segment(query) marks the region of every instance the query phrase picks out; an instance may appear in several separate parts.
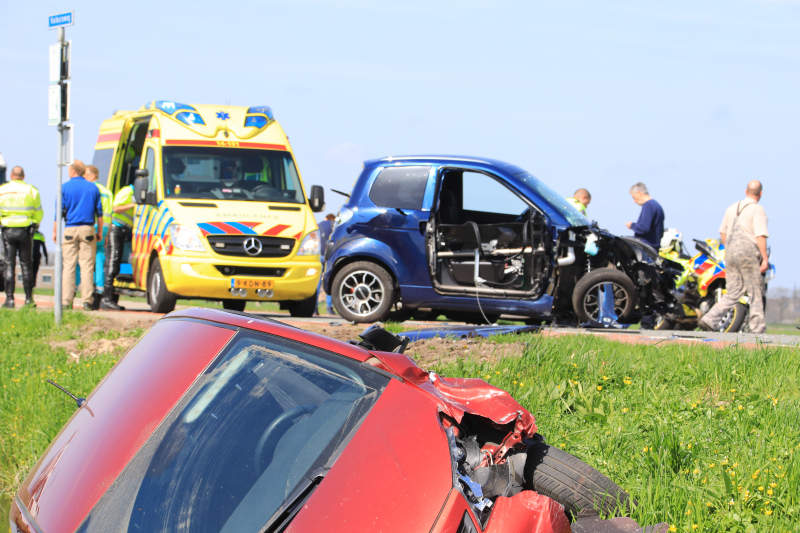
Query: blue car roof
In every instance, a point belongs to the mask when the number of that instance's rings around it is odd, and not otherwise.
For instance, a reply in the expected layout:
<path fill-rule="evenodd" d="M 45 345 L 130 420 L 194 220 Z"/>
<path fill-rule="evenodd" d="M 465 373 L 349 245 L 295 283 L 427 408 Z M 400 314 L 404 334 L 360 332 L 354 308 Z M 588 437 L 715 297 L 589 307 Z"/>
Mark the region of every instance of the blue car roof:
<path fill-rule="evenodd" d="M 527 191 L 527 196 L 541 208 L 545 209 L 552 218 L 553 222 L 558 225 L 572 225 L 560 209 L 570 209 L 570 206 L 558 208 L 549 200 L 542 197 L 541 190 L 534 191 L 528 182 L 532 179 L 546 187 L 541 180 L 537 179 L 520 167 L 495 159 L 479 157 L 444 155 L 407 155 L 405 156 L 391 156 L 365 161 L 364 169 L 369 170 L 389 164 L 421 164 L 436 165 L 459 164 L 467 166 L 483 168 L 506 176 L 506 180 L 521 191 Z M 549 196 L 558 196 L 548 186 Z M 579 215 L 576 209 L 575 214 Z M 588 220 L 584 223 L 588 225 Z"/>
<path fill-rule="evenodd" d="M 510 173 L 524 171 L 521 168 L 499 160 L 489 158 L 469 156 L 441 155 L 406 155 L 402 156 L 390 156 L 364 161 L 365 168 L 380 166 L 393 162 L 406 163 L 435 164 L 452 163 L 481 164 L 498 168 Z"/>

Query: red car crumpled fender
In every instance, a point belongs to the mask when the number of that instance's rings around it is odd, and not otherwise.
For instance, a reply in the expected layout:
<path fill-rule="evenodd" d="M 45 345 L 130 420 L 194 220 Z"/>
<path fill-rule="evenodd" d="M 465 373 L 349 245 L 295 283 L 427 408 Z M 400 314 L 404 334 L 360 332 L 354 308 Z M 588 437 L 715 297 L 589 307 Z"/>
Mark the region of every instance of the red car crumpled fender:
<path fill-rule="evenodd" d="M 516 420 L 515 429 L 523 439 L 531 437 L 538 431 L 534 417 L 507 392 L 491 385 L 480 379 L 472 378 L 445 378 L 421 369 L 407 356 L 401 354 L 384 352 L 369 352 L 383 363 L 385 369 L 398 375 L 407 381 L 439 399 L 443 410 L 460 423 L 465 413 L 473 414 L 489 419 L 497 425 L 506 425 Z"/>

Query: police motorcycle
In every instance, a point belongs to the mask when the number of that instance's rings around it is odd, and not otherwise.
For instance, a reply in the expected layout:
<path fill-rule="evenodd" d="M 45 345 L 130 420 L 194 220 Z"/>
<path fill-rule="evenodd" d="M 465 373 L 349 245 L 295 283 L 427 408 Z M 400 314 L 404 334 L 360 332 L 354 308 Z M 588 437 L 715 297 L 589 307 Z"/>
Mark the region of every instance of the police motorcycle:
<path fill-rule="evenodd" d="M 656 315 L 652 325 L 653 329 L 662 330 L 693 330 L 697 327 L 699 319 L 713 307 L 722 297 L 726 290 L 725 259 L 725 247 L 718 239 L 694 240 L 697 253 L 692 256 L 688 254 L 683 242 L 682 233 L 675 229 L 666 229 L 660 244 L 659 255 L 683 266 L 683 271 L 676 281 L 675 295 L 683 307 L 684 317 L 671 314 Z M 747 332 L 749 328 L 749 311 L 750 295 L 745 294 L 735 305 L 714 327 L 715 332 Z M 775 266 L 770 264 L 769 270 L 763 275 L 764 291 L 764 307 L 766 307 L 767 284 L 775 277 Z"/>

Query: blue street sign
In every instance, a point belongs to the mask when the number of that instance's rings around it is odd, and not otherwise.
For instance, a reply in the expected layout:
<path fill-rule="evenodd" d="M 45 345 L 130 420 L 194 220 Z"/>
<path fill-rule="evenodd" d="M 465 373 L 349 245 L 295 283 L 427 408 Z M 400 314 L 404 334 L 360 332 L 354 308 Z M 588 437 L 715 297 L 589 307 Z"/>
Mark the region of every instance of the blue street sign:
<path fill-rule="evenodd" d="M 48 28 L 51 29 L 64 26 L 74 25 L 74 11 L 69 11 L 49 16 L 48 21 Z"/>

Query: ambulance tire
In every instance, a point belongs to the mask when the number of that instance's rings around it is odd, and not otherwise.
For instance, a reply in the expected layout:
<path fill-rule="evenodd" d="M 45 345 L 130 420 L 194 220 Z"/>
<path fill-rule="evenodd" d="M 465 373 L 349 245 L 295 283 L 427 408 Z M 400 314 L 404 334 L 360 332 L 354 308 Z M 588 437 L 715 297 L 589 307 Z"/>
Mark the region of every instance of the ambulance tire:
<path fill-rule="evenodd" d="M 316 311 L 318 302 L 316 293 L 314 295 L 306 299 L 297 301 L 289 301 L 285 303 L 292 317 L 312 317 Z"/>
<path fill-rule="evenodd" d="M 248 300 L 238 299 L 223 299 L 222 304 L 224 309 L 233 311 L 244 312 Z"/>
<path fill-rule="evenodd" d="M 157 257 L 151 265 L 148 278 L 147 295 L 147 299 L 153 313 L 168 313 L 174 310 L 177 300 L 177 295 L 171 292 L 167 289 L 159 259 Z"/>

